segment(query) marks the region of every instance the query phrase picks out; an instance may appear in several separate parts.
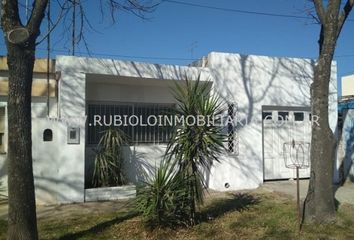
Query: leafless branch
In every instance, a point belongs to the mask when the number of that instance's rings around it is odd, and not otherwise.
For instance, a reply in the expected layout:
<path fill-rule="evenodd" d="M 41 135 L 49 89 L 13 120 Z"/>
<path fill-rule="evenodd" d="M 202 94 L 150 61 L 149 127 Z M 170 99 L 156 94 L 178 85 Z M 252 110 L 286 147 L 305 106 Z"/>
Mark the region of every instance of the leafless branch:
<path fill-rule="evenodd" d="M 33 8 L 31 14 L 31 15 L 27 24 L 27 28 L 31 35 L 35 37 L 36 38 L 39 33 L 40 25 L 43 18 L 45 14 L 45 10 L 47 6 L 48 0 L 35 0 L 33 4 Z M 16 2 L 18 1 L 13 1 Z"/>
<path fill-rule="evenodd" d="M 62 5 L 58 2 L 60 8 L 60 12 L 55 22 L 53 23 L 51 20 L 52 25 L 51 29 L 35 44 L 38 45 L 44 41 L 52 32 L 58 25 L 66 14 L 68 13 L 69 7 L 66 6 L 68 2 L 66 2 Z"/>
<path fill-rule="evenodd" d="M 326 16 L 326 12 L 323 6 L 322 0 L 313 0 L 316 11 L 321 24 L 324 24 L 325 22 Z"/>
<path fill-rule="evenodd" d="M 145 13 L 151 13 L 160 3 L 161 2 L 155 3 L 151 2 L 149 3 L 139 0 L 120 0 L 122 1 L 114 0 L 107 0 L 107 3 L 109 8 L 112 21 L 114 22 L 116 21 L 115 17 L 115 13 L 120 10 L 122 10 L 130 13 L 140 18 L 145 19 Z"/>
<path fill-rule="evenodd" d="M 354 3 L 354 0 L 347 0 L 347 1 L 344 7 L 343 6 L 343 10 L 340 15 L 338 21 L 338 31 L 337 35 L 339 35 L 344 24 L 344 23 L 346 20 L 353 7 Z"/>

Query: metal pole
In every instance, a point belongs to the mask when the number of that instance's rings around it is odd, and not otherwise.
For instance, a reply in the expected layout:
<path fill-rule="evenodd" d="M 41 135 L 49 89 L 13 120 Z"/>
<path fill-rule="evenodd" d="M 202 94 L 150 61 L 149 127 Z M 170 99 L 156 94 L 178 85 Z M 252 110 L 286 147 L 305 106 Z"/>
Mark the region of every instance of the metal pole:
<path fill-rule="evenodd" d="M 48 33 L 47 40 L 47 115 L 49 118 L 50 112 L 50 62 L 51 64 L 50 57 L 50 33 L 51 27 L 50 20 L 51 22 L 50 15 L 50 10 L 51 6 L 50 5 L 50 1 L 48 1 L 48 5 L 47 20 L 47 29 Z"/>
<path fill-rule="evenodd" d="M 300 230 L 301 219 L 301 215 L 300 202 L 300 193 L 299 178 L 299 168 L 297 165 L 296 170 L 297 186 L 297 203 L 298 219 L 298 226 Z"/>
<path fill-rule="evenodd" d="M 73 57 L 75 54 L 75 39 L 76 23 L 76 0 L 73 0 L 72 5 L 73 3 L 72 22 L 72 53 L 71 53 Z"/>

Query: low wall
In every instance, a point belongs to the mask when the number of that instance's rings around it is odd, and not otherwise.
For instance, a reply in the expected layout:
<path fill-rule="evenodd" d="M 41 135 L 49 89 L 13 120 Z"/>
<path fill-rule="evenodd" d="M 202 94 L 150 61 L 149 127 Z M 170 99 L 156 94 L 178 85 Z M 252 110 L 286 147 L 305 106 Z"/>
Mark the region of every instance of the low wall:
<path fill-rule="evenodd" d="M 136 189 L 135 185 L 124 185 L 126 186 L 109 187 L 101 188 L 97 188 L 85 189 L 85 202 L 96 201 L 120 200 L 126 199 L 135 198 L 136 194 Z"/>

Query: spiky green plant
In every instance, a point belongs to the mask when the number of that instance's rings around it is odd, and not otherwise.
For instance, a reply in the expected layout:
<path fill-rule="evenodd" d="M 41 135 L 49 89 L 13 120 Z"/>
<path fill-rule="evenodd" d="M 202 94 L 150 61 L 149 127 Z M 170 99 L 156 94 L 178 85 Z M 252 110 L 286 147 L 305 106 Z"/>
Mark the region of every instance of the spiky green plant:
<path fill-rule="evenodd" d="M 3 201 L 7 200 L 7 196 L 5 194 L 6 190 L 4 186 L 3 185 L 2 181 L 0 181 L 0 203 Z"/>
<path fill-rule="evenodd" d="M 125 184 L 126 182 L 125 176 L 123 170 L 123 157 L 122 146 L 126 143 L 126 139 L 124 133 L 120 130 L 111 128 L 104 131 L 102 136 L 99 141 L 94 162 L 93 183 L 93 187 L 99 187 L 116 186 Z"/>
<path fill-rule="evenodd" d="M 155 172 L 154 176 L 147 176 L 147 181 L 142 183 L 137 189 L 137 210 L 142 213 L 147 224 L 152 227 L 156 226 L 174 226 L 184 224 L 186 223 L 189 210 L 188 197 L 188 193 L 186 190 L 186 179 L 176 170 L 175 165 L 167 161 L 162 161 L 159 168 Z"/>
<path fill-rule="evenodd" d="M 203 173 L 209 171 L 213 161 L 219 162 L 218 157 L 224 148 L 224 143 L 226 135 L 223 132 L 221 127 L 217 124 L 219 120 L 216 117 L 221 115 L 222 110 L 220 98 L 211 93 L 210 82 L 201 82 L 199 77 L 198 80 L 194 81 L 185 80 L 184 86 L 177 84 L 174 90 L 174 96 L 177 102 L 176 115 L 181 117 L 194 116 L 196 119 L 201 116 L 205 119 L 214 119 L 214 124 L 212 121 L 207 124 L 182 124 L 177 126 L 167 148 L 167 155 L 168 159 L 174 159 L 178 162 L 179 171 L 188 181 L 188 187 L 190 210 L 190 218 L 191 224 L 195 223 L 196 204 L 202 204 L 204 197 L 203 189 L 207 187 L 204 178 Z"/>

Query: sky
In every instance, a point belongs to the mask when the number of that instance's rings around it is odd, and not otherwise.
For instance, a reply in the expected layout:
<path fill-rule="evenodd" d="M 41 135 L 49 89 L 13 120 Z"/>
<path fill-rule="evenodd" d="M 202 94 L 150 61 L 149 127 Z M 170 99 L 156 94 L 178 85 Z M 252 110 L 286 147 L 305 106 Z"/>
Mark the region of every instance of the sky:
<path fill-rule="evenodd" d="M 96 0 L 82 0 L 84 4 L 86 15 L 94 29 L 85 28 L 85 36 L 90 54 L 95 57 L 168 64 L 186 65 L 212 51 L 286 57 L 317 58 L 318 54 L 318 39 L 320 27 L 309 15 L 310 12 L 314 13 L 312 3 L 307 0 L 207 0 L 165 0 L 152 12 L 145 15 L 145 19 L 141 19 L 130 13 L 118 11 L 116 15 L 116 23 L 112 23 L 107 14 L 102 17 Z M 344 75 L 354 74 L 354 10 L 345 25 L 338 41 L 335 56 L 337 62 L 338 80 Z M 51 54 L 53 58 L 57 55 L 70 55 L 71 44 L 71 28 L 69 24 L 72 12 L 66 18 L 66 23 L 60 24 L 51 35 Z M 37 46 L 37 57 L 46 57 L 46 41 Z M 76 55 L 81 56 L 89 55 L 86 48 L 82 42 L 76 48 Z M 0 55 L 6 55 L 6 50 L 3 38 L 0 38 Z M 258 13 L 299 16 L 306 18 L 271 16 L 259 14 Z M 56 6 L 52 6 L 52 17 L 58 12 Z M 42 35 L 45 35 L 45 20 L 43 24 Z M 19 0 L 23 5 L 27 0 Z M 245 11 L 250 13 L 243 13 L 237 10 Z M 106 14 L 107 9 L 103 9 Z"/>

